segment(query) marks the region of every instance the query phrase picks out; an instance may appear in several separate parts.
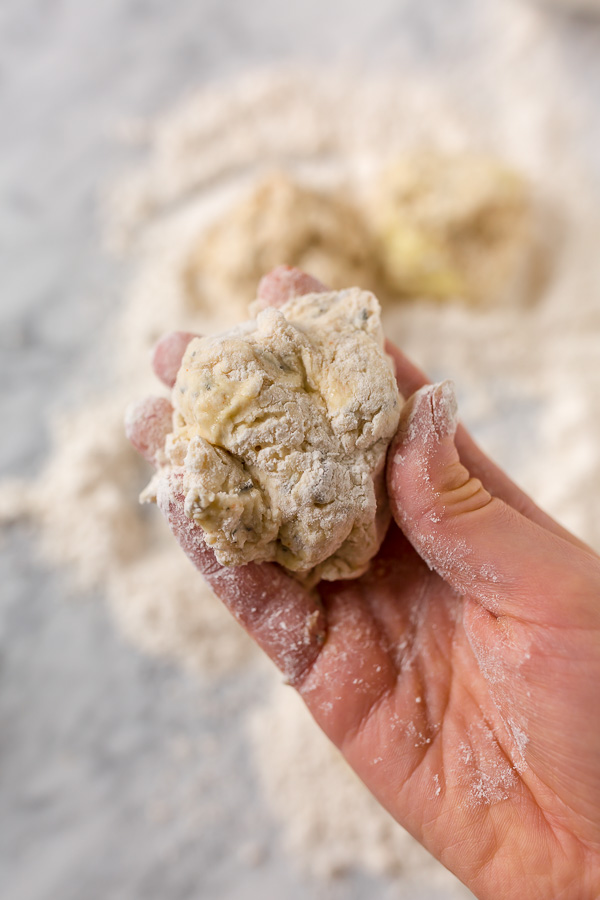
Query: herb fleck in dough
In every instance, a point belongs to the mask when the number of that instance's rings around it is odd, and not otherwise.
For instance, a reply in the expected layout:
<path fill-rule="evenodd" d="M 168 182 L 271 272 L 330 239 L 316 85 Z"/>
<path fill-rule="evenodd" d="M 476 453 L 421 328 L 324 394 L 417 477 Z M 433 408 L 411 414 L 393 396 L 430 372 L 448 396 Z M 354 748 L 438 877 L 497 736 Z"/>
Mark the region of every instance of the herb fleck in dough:
<path fill-rule="evenodd" d="M 194 339 L 186 351 L 173 392 L 174 430 L 165 443 L 165 464 L 146 491 L 144 499 L 155 499 L 159 481 L 166 478 L 185 494 L 185 512 L 204 530 L 204 537 L 224 566 L 273 560 L 311 580 L 351 578 L 364 572 L 380 544 L 390 520 L 382 484 L 386 450 L 399 422 L 400 399 L 391 362 L 384 353 L 379 304 L 373 294 L 354 288 L 339 292 L 311 294 L 290 300 L 280 309 L 270 308 L 259 312 L 257 319 L 219 337 Z"/>

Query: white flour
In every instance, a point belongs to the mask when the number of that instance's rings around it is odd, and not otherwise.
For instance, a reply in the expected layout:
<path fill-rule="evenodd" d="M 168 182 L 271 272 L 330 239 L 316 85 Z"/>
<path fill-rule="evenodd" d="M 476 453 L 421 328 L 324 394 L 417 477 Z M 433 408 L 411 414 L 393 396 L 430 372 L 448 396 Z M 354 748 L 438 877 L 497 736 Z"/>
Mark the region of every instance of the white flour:
<path fill-rule="evenodd" d="M 48 558 L 69 568 L 79 585 L 105 590 L 119 626 L 142 648 L 179 657 L 217 676 L 227 667 L 249 665 L 256 651 L 193 572 L 155 511 L 138 507 L 137 496 L 149 469 L 129 448 L 123 435 L 122 416 L 128 401 L 158 389 L 148 368 L 148 348 L 167 329 L 210 331 L 232 324 L 227 308 L 199 311 L 186 295 L 184 272 L 201 230 L 271 167 L 285 167 L 314 186 L 353 184 L 357 194 L 387 157 L 424 145 L 447 150 L 473 149 L 492 151 L 520 169 L 555 203 L 563 223 L 565 243 L 545 297 L 535 308 L 476 310 L 424 302 L 406 304 L 385 310 L 386 331 L 435 379 L 452 378 L 457 388 L 462 419 L 510 474 L 545 508 L 595 547 L 600 547 L 600 453 L 600 257 L 596 239 L 600 226 L 593 213 L 594 191 L 576 151 L 586 106 L 574 104 L 559 54 L 536 8 L 506 3 L 497 10 L 489 27 L 508 30 L 489 66 L 511 71 L 494 88 L 494 115 L 478 117 L 452 88 L 335 74 L 299 72 L 265 73 L 223 86 L 207 88 L 161 120 L 131 129 L 149 142 L 148 162 L 117 188 L 110 203 L 112 239 L 134 259 L 136 274 L 116 327 L 119 356 L 115 381 L 104 395 L 57 426 L 52 457 L 34 485 L 4 485 L 0 494 L 0 514 L 5 520 L 29 513 L 39 526 L 42 549 Z M 411 842 L 344 769 L 287 688 L 278 685 L 252 717 L 251 732 L 260 777 L 292 850 L 317 874 L 360 865 L 375 871 L 394 872 L 399 866 L 424 878 L 454 880 Z M 482 786 L 480 799 L 489 799 L 489 785 Z M 268 739 L 276 727 L 280 740 Z"/>

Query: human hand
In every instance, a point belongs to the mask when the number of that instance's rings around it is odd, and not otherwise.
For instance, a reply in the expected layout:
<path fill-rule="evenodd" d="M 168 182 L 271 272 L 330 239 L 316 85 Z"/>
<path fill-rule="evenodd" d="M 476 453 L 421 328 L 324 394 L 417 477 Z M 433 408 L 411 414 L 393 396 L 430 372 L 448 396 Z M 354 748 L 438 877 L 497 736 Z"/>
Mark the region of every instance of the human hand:
<path fill-rule="evenodd" d="M 203 541 L 201 531 L 184 516 L 183 504 L 165 497 L 161 508 L 182 548 L 239 621 L 271 657 L 303 697 L 315 719 L 387 810 L 481 898 L 557 898 L 589 900 L 600 895 L 600 735 L 596 686 L 600 678 L 600 558 L 541 511 L 491 463 L 456 422 L 451 387 L 425 385 L 425 378 L 391 345 L 400 391 L 409 398 L 388 457 L 388 492 L 395 520 L 368 572 L 357 580 L 320 584 L 310 593 L 278 566 L 266 564 L 223 569 Z M 168 401 L 150 400 L 138 405 L 127 425 L 132 442 L 151 462 L 171 425 Z M 325 288 L 301 272 L 279 269 L 262 280 L 258 299 L 278 306 L 291 295 Z M 153 361 L 158 375 L 171 387 L 190 334 L 179 334 L 160 341 Z"/>

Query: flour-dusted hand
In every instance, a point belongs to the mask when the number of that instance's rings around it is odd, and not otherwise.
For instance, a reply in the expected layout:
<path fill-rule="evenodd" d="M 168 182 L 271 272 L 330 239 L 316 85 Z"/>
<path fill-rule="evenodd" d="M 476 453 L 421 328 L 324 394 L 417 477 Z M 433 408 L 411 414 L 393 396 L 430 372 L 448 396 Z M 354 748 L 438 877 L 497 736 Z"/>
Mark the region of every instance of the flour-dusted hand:
<path fill-rule="evenodd" d="M 600 559 L 544 514 L 482 454 L 457 421 L 451 385 L 426 386 L 424 376 L 390 345 L 401 394 L 410 397 L 388 457 L 388 491 L 395 520 L 368 571 L 356 580 L 320 584 L 312 592 L 304 589 L 277 565 L 265 564 L 223 569 L 183 511 L 183 497 L 170 499 L 161 506 L 180 544 L 231 610 L 295 684 L 315 718 L 381 803 L 482 900 L 595 900 L 600 894 L 600 743 L 598 685 L 600 678 Z M 130 437 L 149 459 L 162 445 L 167 427 L 164 406 L 146 402 L 127 420 Z M 283 293 L 302 281 L 298 272 L 282 278 L 281 273 L 262 282 L 261 296 L 276 305 L 277 283 Z"/>

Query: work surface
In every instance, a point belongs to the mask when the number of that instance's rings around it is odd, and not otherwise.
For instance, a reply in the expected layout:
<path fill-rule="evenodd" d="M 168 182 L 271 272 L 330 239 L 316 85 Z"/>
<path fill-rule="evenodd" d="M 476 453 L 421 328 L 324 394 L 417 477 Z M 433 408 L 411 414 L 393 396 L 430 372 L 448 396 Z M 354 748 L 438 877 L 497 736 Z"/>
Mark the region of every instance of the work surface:
<path fill-rule="evenodd" d="M 38 472 L 48 451 L 48 424 L 53 413 L 82 396 L 82 388 L 101 380 L 107 354 L 100 340 L 123 292 L 124 269 L 103 250 L 98 202 L 106 185 L 133 157 L 115 138 L 122 116 L 153 114 L 201 84 L 271 62 L 351 59 L 404 72 L 425 66 L 471 91 L 473 109 L 486 107 L 486 85 L 502 75 L 485 66 L 494 39 L 493 0 L 458 0 L 448 16 L 445 0 L 391 2 L 380 0 L 364 5 L 304 3 L 294 8 L 277 3 L 110 0 L 99 4 L 5 0 L 0 11 L 2 142 L 0 165 L 3 213 L 0 223 L 3 282 L 0 318 L 3 437 L 0 462 L 4 474 L 29 477 Z M 2 538 L 0 568 L 0 883 L 2 895 L 15 900 L 107 900 L 282 897 L 289 898 L 434 898 L 450 896 L 445 890 L 354 870 L 329 883 L 305 873 L 287 857 L 248 758 L 240 720 L 262 690 L 264 675 L 259 669 L 241 679 L 235 673 L 214 682 L 138 653 L 119 636 L 100 597 L 68 598 L 63 575 L 36 561 L 33 538 L 19 525 Z M 600 104 L 600 25 L 549 12 L 556 55 L 561 56 L 582 110 Z M 580 134 L 580 153 L 591 171 L 600 166 L 598 122 Z"/>

